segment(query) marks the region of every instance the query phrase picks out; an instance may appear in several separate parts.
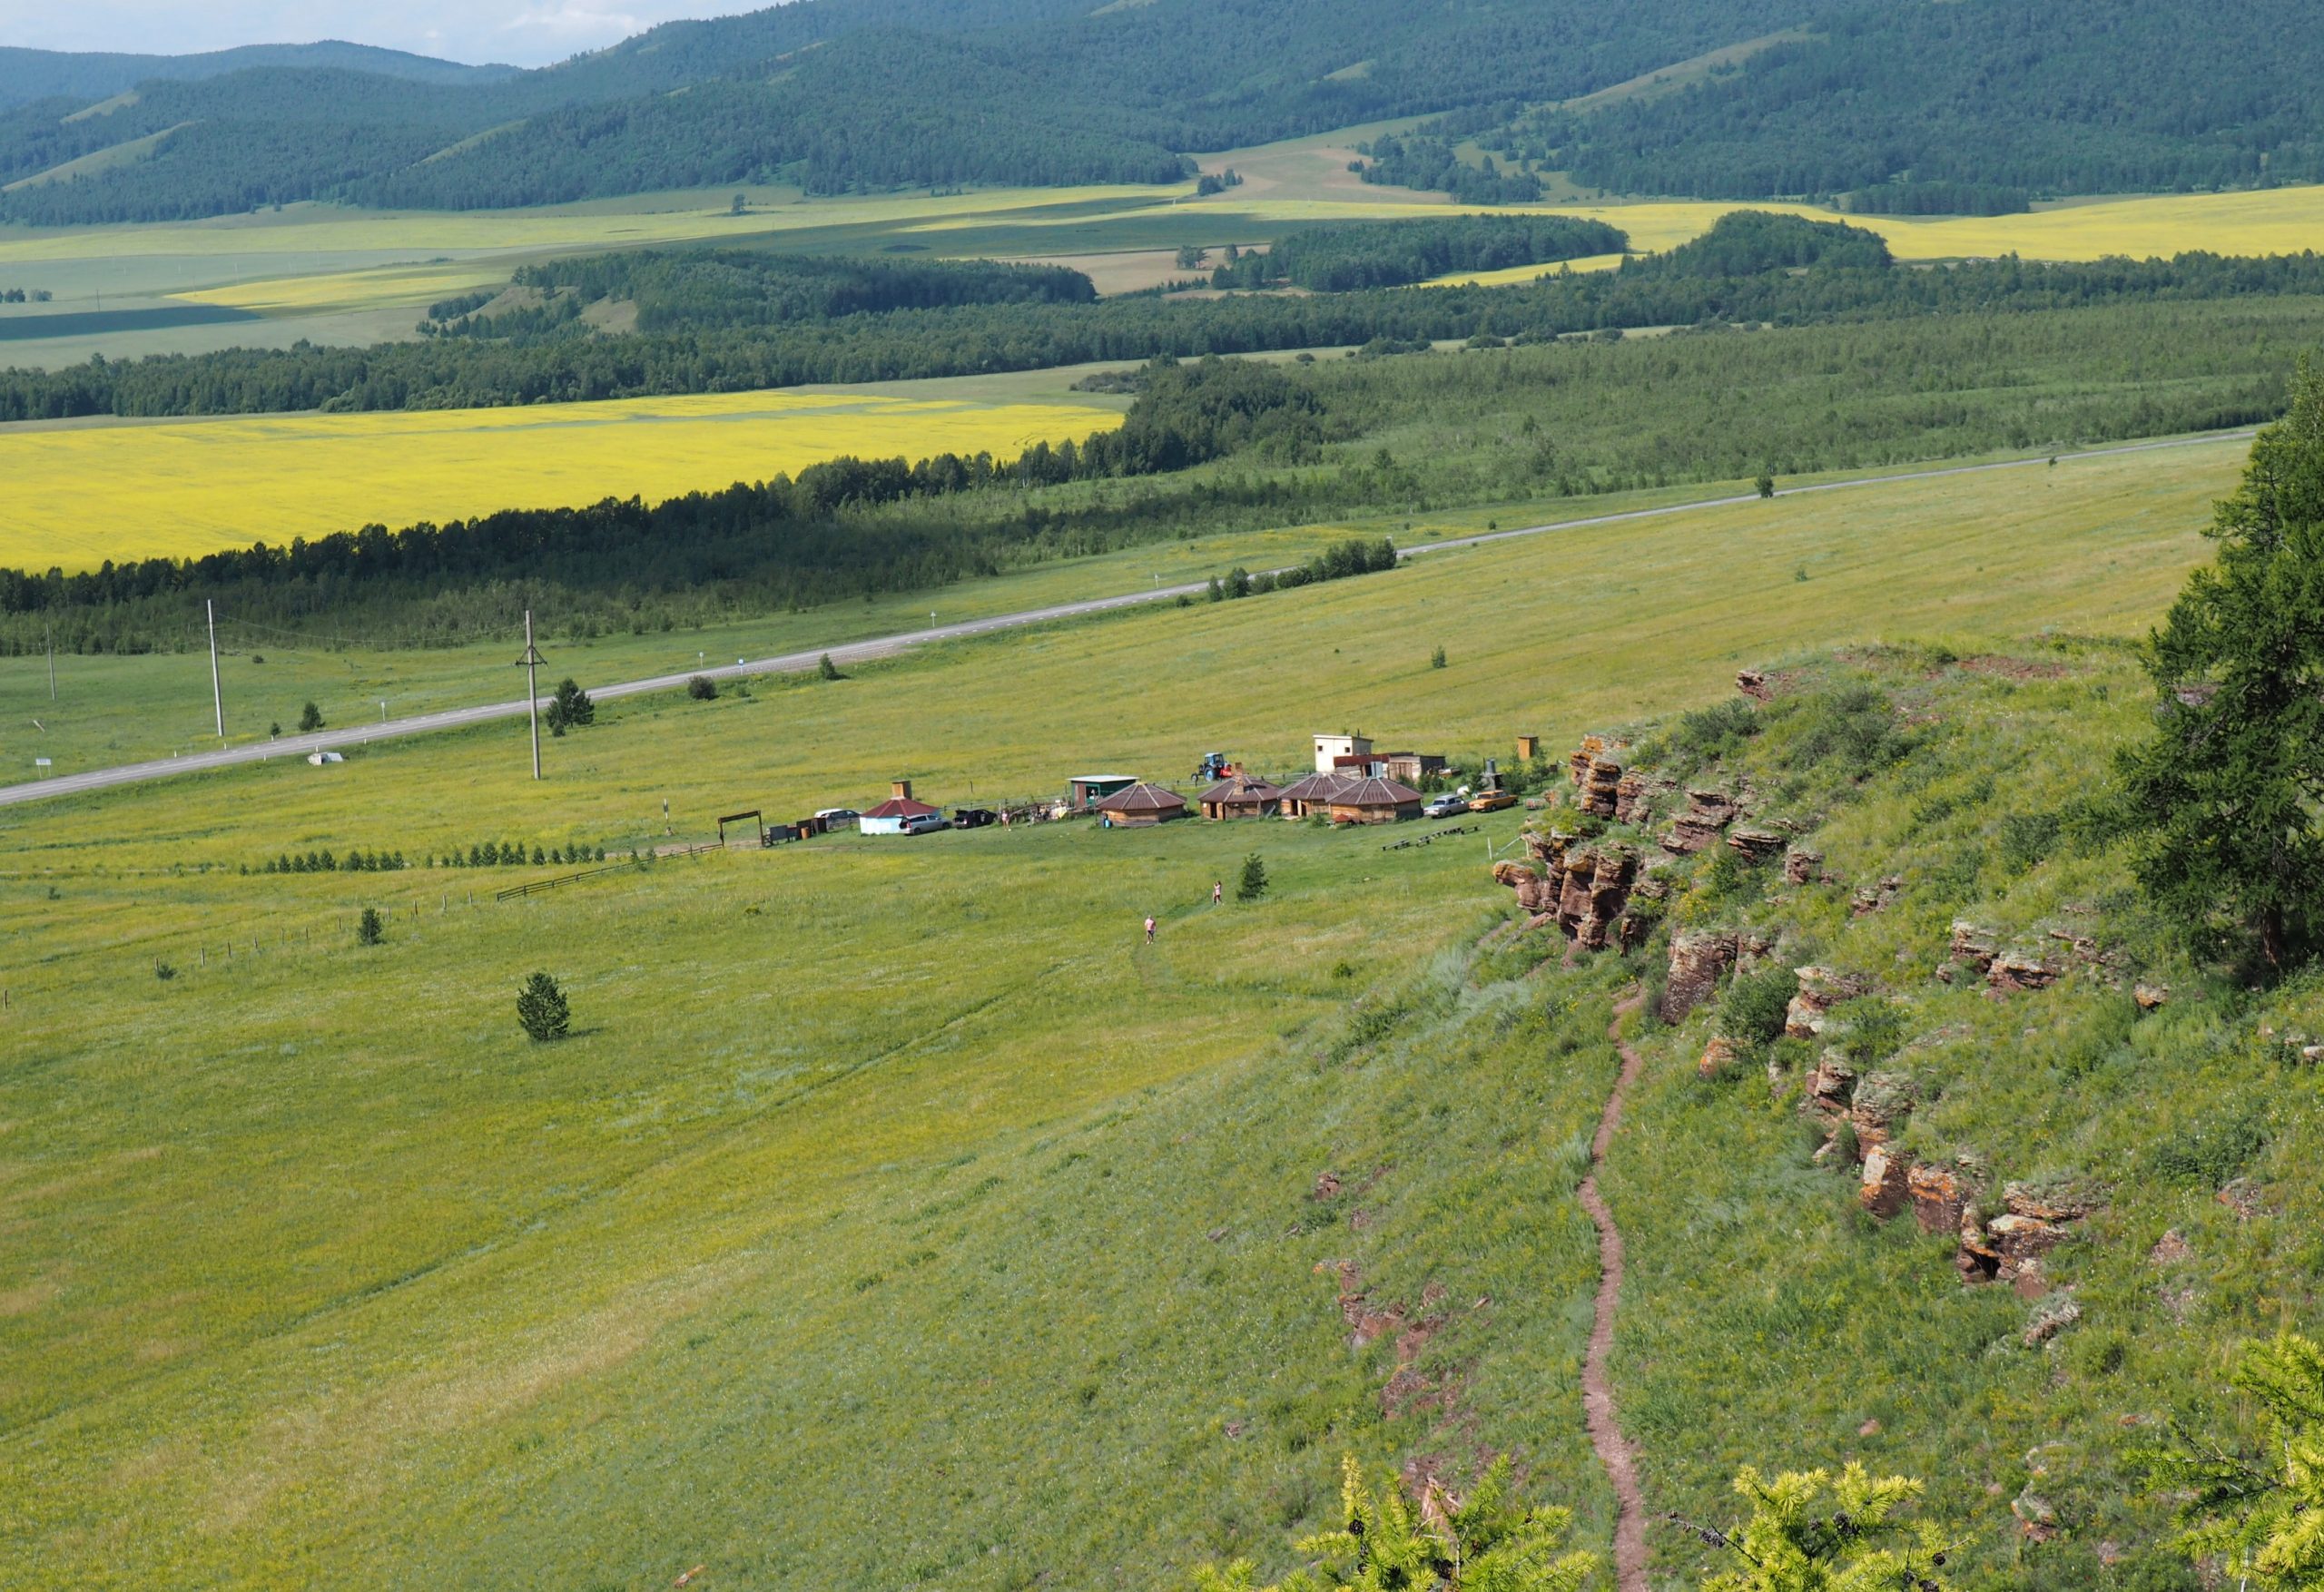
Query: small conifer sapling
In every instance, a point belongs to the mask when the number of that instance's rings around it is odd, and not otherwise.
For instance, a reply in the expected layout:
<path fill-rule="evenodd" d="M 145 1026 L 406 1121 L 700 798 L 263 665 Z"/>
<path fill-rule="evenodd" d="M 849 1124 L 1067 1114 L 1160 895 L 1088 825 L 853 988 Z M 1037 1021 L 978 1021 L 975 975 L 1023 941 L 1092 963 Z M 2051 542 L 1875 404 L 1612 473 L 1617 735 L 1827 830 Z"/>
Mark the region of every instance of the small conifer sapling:
<path fill-rule="evenodd" d="M 530 975 L 520 991 L 517 1004 L 520 1025 L 535 1042 L 547 1042 L 566 1037 L 569 1027 L 569 1006 L 556 980 L 546 972 L 537 971 Z"/>

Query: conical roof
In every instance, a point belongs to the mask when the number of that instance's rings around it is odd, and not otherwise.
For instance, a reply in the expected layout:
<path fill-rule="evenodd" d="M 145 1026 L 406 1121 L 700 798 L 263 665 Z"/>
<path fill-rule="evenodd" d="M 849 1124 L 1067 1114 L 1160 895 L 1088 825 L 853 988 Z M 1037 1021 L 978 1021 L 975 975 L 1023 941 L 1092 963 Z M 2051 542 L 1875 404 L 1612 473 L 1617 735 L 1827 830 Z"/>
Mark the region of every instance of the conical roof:
<path fill-rule="evenodd" d="M 1166 788 L 1145 781 L 1140 781 L 1094 804 L 1095 811 L 1128 814 L 1183 810 L 1186 805 L 1185 798 Z"/>

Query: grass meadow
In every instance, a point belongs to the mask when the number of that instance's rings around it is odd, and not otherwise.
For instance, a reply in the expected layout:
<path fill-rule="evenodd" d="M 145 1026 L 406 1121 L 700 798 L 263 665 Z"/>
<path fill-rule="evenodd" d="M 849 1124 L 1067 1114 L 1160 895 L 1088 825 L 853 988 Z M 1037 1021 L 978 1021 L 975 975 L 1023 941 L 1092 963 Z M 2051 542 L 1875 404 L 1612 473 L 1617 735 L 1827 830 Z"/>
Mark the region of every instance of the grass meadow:
<path fill-rule="evenodd" d="M 503 508 L 579 506 L 611 496 L 657 500 L 740 479 L 764 479 L 845 454 L 873 457 L 986 452 L 1011 459 L 1037 441 L 1075 439 L 1119 425 L 1119 410 L 1098 404 L 992 404 L 766 391 L 477 409 L 210 418 L 9 427 L 0 445 L 17 490 L 0 526 L 0 562 L 24 568 L 91 568 L 105 561 L 163 555 L 183 557 L 261 541 L 276 545 L 377 522 L 396 526 L 458 518 Z"/>
<path fill-rule="evenodd" d="M 0 1580 L 69 1566 L 84 1583 L 636 1585 L 705 1564 L 740 1585 L 1168 1584 L 1188 1561 L 1247 1550 L 1280 1567 L 1288 1538 L 1326 1518 L 1339 1453 L 1471 1460 L 1506 1447 L 1602 1547 L 1610 1511 L 1581 1433 L 1576 1378 L 1595 1269 L 1589 1227 L 1569 1197 L 1614 1059 L 1602 1037 L 1620 962 L 1536 978 L 1540 948 L 1479 948 L 1506 902 L 1482 869 L 1524 814 L 1423 850 L 1277 822 L 1108 832 L 1079 824 L 675 858 L 507 905 L 489 892 L 550 869 L 245 876 L 278 851 L 392 848 L 416 858 L 488 840 L 622 848 L 752 806 L 779 816 L 873 798 L 899 775 L 938 801 L 1047 791 L 1100 765 L 1169 780 L 1215 747 L 1289 771 L 1312 730 L 1353 728 L 1430 750 L 1503 752 L 1520 730 L 1562 748 L 1583 731 L 1725 695 L 1737 663 L 1834 643 L 2139 630 L 2201 555 L 2201 505 L 2232 478 L 2232 452 L 2188 449 L 1756 504 L 1702 519 L 1584 529 L 1447 555 L 1361 580 L 960 643 L 750 695 L 609 703 L 529 781 L 518 724 L 364 749 L 330 771 L 273 764 L 0 812 Z M 1723 1395 L 1716 1443 L 1669 1438 L 1680 1367 L 1725 1340 L 1654 1350 L 1652 1312 L 1696 1284 L 1659 1216 L 1671 1173 L 1626 1159 L 1609 1192 L 1639 1229 L 1625 1367 L 1659 1496 L 1696 1500 L 1703 1468 L 1771 1423 L 1777 1385 Z M 513 1025 L 515 982 L 537 967 L 566 981 L 576 1034 L 537 1048 Z M 1437 1322 L 1426 1341 L 1351 1346 L 1335 1292 L 1355 1288 Z M 1622 1155 L 1663 1140 L 1659 1076 Z M 1247 850 L 1274 880 L 1263 904 L 1230 900 Z M 383 909 L 386 944 L 355 946 L 353 913 Z"/>
<path fill-rule="evenodd" d="M 1647 711 L 1656 693 L 1652 654 L 1677 634 L 1710 672 L 1790 635 L 1762 619 L 1845 593 L 1845 610 L 1876 629 L 1895 607 L 1925 631 L 1947 629 L 1947 611 L 2022 601 L 2015 623 L 2109 626 L 2156 610 L 2201 545 L 2188 531 L 2231 481 L 2244 445 L 2224 440 L 1919 483 L 1881 485 L 1545 534 L 1537 546 L 1502 545 L 1423 558 L 1395 579 L 1453 583 L 1408 612 L 1392 599 L 1377 629 L 1331 637 L 1324 675 L 1339 676 L 1343 657 L 1368 659 L 1354 680 L 1411 675 L 1431 700 L 1430 724 L 1496 746 L 1529 714 L 1531 647 L 1555 645 L 1561 674 L 1583 670 L 1601 692 L 1591 711 L 1619 717 Z M 1410 548 L 1497 526 L 1669 506 L 1749 490 L 1739 481 L 1611 494 L 1587 501 L 1445 511 L 1169 541 L 1096 557 L 1040 564 L 998 578 L 685 631 L 569 636 L 554 613 L 539 615 L 551 680 L 571 673 L 586 685 L 858 641 L 967 619 L 1303 560 L 1347 535 L 1390 535 Z M 60 655 L 54 700 L 44 656 L 0 657 L 0 768 L 13 783 L 45 756 L 56 774 L 216 746 L 201 613 L 190 610 L 181 650 L 146 655 Z M 465 648 L 383 648 L 243 624 L 228 605 L 221 610 L 222 670 L 231 743 L 261 741 L 314 700 L 330 726 L 425 712 L 522 695 L 509 664 L 522 640 L 500 636 Z M 1201 723 L 1216 700 L 1269 702 L 1270 650 L 1235 662 L 1235 695 L 1200 698 L 1196 713 L 1166 732 L 1209 742 Z M 1510 589 L 1510 570 L 1544 564 L 1569 572 L 1554 589 Z M 1628 617 L 1614 636 L 1555 616 L 1602 611 L 1612 603 Z M 1009 775 L 1019 791 L 1048 790 L 1059 770 L 1029 765 Z M 1755 595 L 1734 612 L 1716 598 L 1721 571 Z M 1337 711 L 1365 718 L 1368 685 L 1334 699 Z M 847 771 L 868 791 L 889 778 L 877 760 Z M 1446 672 L 1420 670 L 1437 644 L 1451 654 Z M 1224 623 L 1207 604 L 1171 624 Z M 1119 748 L 1126 757 L 1161 750 L 1144 739 Z M 1219 655 L 1206 652 L 1193 666 L 1209 679 Z M 1512 634 L 1519 626 L 1559 631 L 1532 639 Z M 1398 436 L 1399 451 L 1426 440 Z"/>

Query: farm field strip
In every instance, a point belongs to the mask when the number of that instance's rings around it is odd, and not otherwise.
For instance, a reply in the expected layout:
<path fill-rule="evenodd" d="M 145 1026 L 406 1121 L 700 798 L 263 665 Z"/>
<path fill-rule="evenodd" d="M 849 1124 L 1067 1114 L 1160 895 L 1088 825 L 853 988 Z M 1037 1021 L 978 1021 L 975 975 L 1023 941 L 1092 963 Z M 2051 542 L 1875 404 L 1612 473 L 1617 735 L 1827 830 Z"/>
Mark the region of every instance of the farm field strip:
<path fill-rule="evenodd" d="M 947 451 L 1013 457 L 1037 441 L 1076 439 L 1121 424 L 1115 408 L 753 392 L 461 410 L 237 417 L 13 431 L 0 436 L 0 459 L 15 490 L 0 517 L 0 565 L 71 570 L 153 555 L 189 556 L 261 541 L 276 545 L 377 523 L 398 526 L 511 508 L 586 505 L 610 496 L 661 498 L 789 472 L 839 456 L 922 457 Z"/>

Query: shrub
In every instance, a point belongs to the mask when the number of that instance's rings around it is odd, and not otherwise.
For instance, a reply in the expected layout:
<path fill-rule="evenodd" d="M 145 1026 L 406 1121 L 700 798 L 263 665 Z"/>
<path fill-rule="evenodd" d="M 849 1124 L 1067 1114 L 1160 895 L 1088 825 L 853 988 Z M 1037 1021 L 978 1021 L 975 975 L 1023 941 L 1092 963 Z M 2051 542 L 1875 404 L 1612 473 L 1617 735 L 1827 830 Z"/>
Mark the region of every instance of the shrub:
<path fill-rule="evenodd" d="M 381 915 L 376 908 L 367 907 L 362 909 L 358 924 L 357 938 L 359 945 L 375 946 L 382 943 L 384 937 L 384 922 Z"/>
<path fill-rule="evenodd" d="M 566 1037 L 569 1027 L 569 1006 L 556 980 L 544 971 L 531 974 L 520 991 L 517 1004 L 519 1021 L 527 1034 L 536 1042 L 546 1042 Z"/>
<path fill-rule="evenodd" d="M 1776 965 L 1734 978 L 1722 997 L 1717 1013 L 1718 1030 L 1728 1037 L 1758 1044 L 1767 1044 L 1783 1036 L 1787 1009 L 1797 986 L 1797 977 L 1788 967 Z"/>
<path fill-rule="evenodd" d="M 2247 1106 L 2240 1110 L 2181 1125 L 2154 1145 L 2149 1156 L 2156 1174 L 2173 1182 L 2215 1187 L 2233 1179 L 2267 1144 L 2269 1136 L 2264 1115 L 2257 1106 Z"/>
<path fill-rule="evenodd" d="M 715 700 L 719 693 L 715 682 L 706 675 L 697 674 L 689 679 L 687 688 L 689 698 L 699 701 Z"/>
<path fill-rule="evenodd" d="M 316 703 L 310 701 L 303 704 L 298 727 L 300 732 L 312 732 L 323 728 L 325 722 Z"/>
<path fill-rule="evenodd" d="M 1655 751 L 1655 759 L 1690 771 L 1733 753 L 1761 730 L 1761 720 L 1746 701 L 1732 696 L 1702 709 L 1683 714 Z"/>
<path fill-rule="evenodd" d="M 846 678 L 835 664 L 830 654 L 826 652 L 820 659 L 817 671 L 819 678 L 827 681 L 836 681 Z"/>
<path fill-rule="evenodd" d="M 1431 657 L 1431 666 L 1435 669 L 1444 669 L 1448 667 L 1447 651 L 1440 644 L 1433 652 Z"/>
<path fill-rule="evenodd" d="M 2025 814 L 2008 814 L 2001 821 L 2000 851 L 2004 863 L 2013 872 L 2022 873 L 2030 870 L 2053 851 L 2060 839 L 2063 822 L 2060 814 L 2053 812 Z"/>

